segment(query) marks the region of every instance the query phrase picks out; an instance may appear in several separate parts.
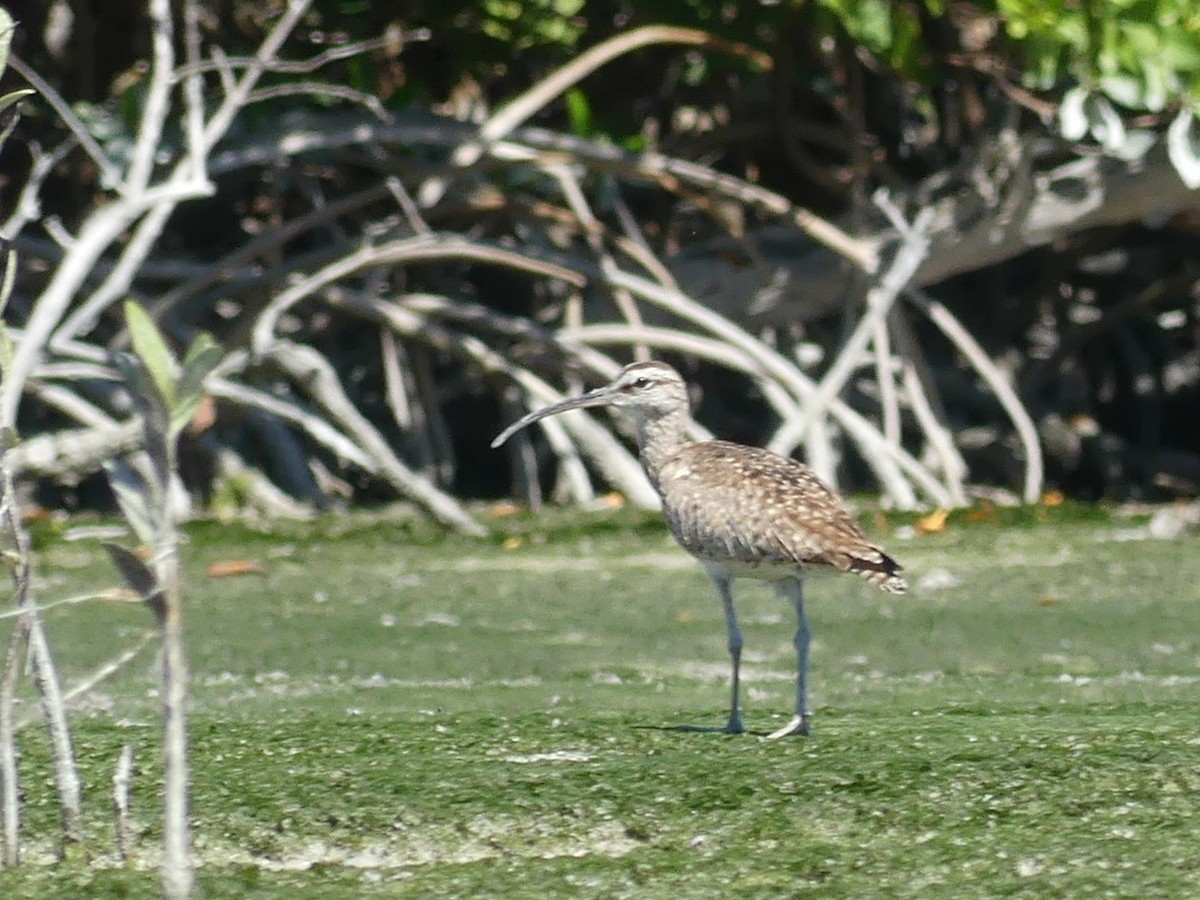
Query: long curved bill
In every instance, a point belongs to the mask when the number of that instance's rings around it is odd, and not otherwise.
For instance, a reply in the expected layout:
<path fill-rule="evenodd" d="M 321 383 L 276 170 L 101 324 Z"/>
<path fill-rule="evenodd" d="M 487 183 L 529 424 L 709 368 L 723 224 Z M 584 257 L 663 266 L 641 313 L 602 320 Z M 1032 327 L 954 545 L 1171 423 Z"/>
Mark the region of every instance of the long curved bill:
<path fill-rule="evenodd" d="M 529 413 L 502 431 L 491 443 L 491 448 L 497 448 L 516 432 L 541 419 L 579 408 L 602 406 L 612 402 L 614 395 L 610 388 L 602 387 L 576 397 L 566 399 L 557 403 Z"/>

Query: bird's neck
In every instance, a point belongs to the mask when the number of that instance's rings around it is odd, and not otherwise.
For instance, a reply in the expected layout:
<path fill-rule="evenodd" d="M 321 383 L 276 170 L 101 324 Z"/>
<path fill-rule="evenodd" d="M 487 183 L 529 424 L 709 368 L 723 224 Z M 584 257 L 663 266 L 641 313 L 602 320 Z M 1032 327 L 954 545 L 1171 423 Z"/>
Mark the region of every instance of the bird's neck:
<path fill-rule="evenodd" d="M 689 419 L 686 413 L 680 412 L 638 421 L 637 426 L 637 437 L 640 460 L 654 488 L 659 490 L 659 478 L 662 467 L 682 446 L 690 442 L 687 432 L 689 423 Z"/>

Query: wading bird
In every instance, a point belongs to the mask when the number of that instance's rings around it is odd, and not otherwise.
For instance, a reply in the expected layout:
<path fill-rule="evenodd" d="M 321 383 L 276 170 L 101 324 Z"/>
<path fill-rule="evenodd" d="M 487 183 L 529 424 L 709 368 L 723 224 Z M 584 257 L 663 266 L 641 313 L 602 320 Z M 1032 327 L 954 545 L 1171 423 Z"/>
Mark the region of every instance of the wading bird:
<path fill-rule="evenodd" d="M 806 685 L 811 635 L 804 606 L 803 578 L 812 569 L 854 573 L 885 591 L 898 594 L 907 590 L 900 565 L 866 537 L 836 493 L 803 464 L 764 449 L 723 441 L 692 441 L 687 436 L 690 417 L 687 386 L 677 371 L 665 363 L 653 361 L 630 364 L 608 385 L 533 412 L 506 428 L 491 444 L 497 448 L 515 432 L 543 418 L 579 408 L 611 406 L 623 411 L 635 423 L 640 462 L 661 500 L 670 531 L 678 543 L 701 562 L 713 582 L 723 606 L 732 666 L 730 716 L 722 731 L 739 734 L 745 731 L 740 709 L 739 680 L 743 640 L 734 605 L 731 582 L 740 577 L 770 581 L 778 594 L 792 602 L 798 621 L 794 641 L 797 657 L 796 712 L 787 724 L 768 736 L 773 739 L 809 731 Z"/>

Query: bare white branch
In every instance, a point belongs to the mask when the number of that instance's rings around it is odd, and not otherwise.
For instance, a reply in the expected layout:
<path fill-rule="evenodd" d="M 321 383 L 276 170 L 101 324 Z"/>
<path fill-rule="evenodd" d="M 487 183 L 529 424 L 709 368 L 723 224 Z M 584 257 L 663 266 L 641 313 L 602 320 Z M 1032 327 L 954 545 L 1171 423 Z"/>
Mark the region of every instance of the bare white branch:
<path fill-rule="evenodd" d="M 174 31 L 170 0 L 149 0 L 152 57 L 138 131 L 125 181 L 125 192 L 133 195 L 144 190 L 149 183 L 166 120 L 171 110 L 170 99 L 175 61 L 174 46 Z"/>
<path fill-rule="evenodd" d="M 1044 463 L 1041 445 L 1033 420 L 1006 377 L 988 356 L 986 352 L 945 306 L 919 288 L 910 287 L 907 295 L 959 350 L 990 388 L 1012 422 L 1022 446 L 1025 458 L 1025 475 L 1022 494 L 1025 503 L 1034 503 L 1041 497 L 1044 480 Z"/>

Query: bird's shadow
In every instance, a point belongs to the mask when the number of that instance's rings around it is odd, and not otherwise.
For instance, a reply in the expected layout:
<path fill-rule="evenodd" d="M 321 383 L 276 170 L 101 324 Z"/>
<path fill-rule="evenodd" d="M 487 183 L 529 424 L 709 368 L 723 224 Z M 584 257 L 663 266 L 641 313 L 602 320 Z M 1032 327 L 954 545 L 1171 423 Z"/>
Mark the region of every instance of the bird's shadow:
<path fill-rule="evenodd" d="M 741 731 L 731 731 L 725 726 L 709 726 L 690 724 L 660 725 L 639 724 L 631 726 L 637 730 L 648 730 L 664 732 L 715 734 L 734 736 L 748 736 L 764 738 L 772 733 L 768 731 L 745 729 Z"/>

